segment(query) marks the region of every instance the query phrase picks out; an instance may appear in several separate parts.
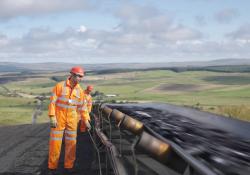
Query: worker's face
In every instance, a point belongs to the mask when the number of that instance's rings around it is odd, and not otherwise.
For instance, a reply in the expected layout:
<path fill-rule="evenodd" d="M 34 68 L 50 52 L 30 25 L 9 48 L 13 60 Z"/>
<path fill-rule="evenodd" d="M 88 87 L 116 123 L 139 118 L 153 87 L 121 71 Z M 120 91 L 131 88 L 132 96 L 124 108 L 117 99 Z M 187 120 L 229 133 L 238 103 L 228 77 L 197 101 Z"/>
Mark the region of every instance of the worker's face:
<path fill-rule="evenodd" d="M 83 78 L 84 77 L 78 74 L 72 74 L 72 77 L 75 83 L 80 83 L 80 82 Z"/>

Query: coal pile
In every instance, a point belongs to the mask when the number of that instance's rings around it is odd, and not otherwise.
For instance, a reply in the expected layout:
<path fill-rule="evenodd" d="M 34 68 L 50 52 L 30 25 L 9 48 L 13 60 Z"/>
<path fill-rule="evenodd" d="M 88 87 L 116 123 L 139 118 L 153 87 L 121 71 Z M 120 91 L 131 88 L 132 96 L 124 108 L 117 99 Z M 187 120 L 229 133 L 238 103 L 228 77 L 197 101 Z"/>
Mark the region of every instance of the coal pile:
<path fill-rule="evenodd" d="M 201 123 L 187 117 L 165 111 L 147 107 L 129 106 L 115 106 L 115 108 L 124 113 L 135 118 L 140 121 L 165 138 L 174 142 L 184 149 L 188 153 L 208 167 L 212 170 L 219 175 L 250 175 L 250 141 L 237 136 L 232 133 L 230 133 L 219 128 L 214 128 L 205 123 Z"/>

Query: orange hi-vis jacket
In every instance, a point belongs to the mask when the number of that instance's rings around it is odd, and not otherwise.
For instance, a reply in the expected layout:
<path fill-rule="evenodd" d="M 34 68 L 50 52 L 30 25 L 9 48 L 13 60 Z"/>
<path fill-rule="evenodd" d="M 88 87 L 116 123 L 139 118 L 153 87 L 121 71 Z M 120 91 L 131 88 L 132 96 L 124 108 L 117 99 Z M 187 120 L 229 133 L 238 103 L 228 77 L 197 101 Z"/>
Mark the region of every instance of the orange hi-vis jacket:
<path fill-rule="evenodd" d="M 86 100 L 87 104 L 88 112 L 90 113 L 92 109 L 92 96 L 89 94 L 87 94 L 85 93 Z"/>
<path fill-rule="evenodd" d="M 51 97 L 50 96 L 49 113 L 48 111 L 49 116 L 56 115 L 57 123 L 57 128 L 51 128 L 50 135 L 49 150 L 48 169 L 57 169 L 61 150 L 62 139 L 64 134 L 65 144 L 65 151 L 64 168 L 72 168 L 74 164 L 75 158 L 76 148 L 77 126 L 78 119 L 77 114 L 78 113 L 80 114 L 83 121 L 89 120 L 89 115 L 87 107 L 85 102 L 85 95 L 82 89 L 78 83 L 74 88 L 71 88 L 70 83 L 68 78 L 67 80 L 59 83 L 54 87 Z"/>
<path fill-rule="evenodd" d="M 91 95 L 86 93 L 86 91 L 84 91 L 85 95 L 85 101 L 83 102 L 85 102 L 88 109 L 89 114 L 90 113 L 92 109 L 92 96 Z M 85 132 L 86 130 L 86 126 L 84 120 L 81 120 L 80 126 L 80 130 L 81 132 Z M 89 120 L 90 122 L 90 117 Z"/>

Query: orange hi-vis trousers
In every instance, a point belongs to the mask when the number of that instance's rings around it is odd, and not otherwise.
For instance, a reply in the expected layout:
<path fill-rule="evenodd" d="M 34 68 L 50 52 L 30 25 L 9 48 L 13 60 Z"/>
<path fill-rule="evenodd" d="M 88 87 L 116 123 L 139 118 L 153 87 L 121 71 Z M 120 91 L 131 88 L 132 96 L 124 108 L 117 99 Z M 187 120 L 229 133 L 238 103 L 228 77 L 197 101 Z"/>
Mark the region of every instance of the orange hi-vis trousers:
<path fill-rule="evenodd" d="M 58 166 L 59 159 L 60 155 L 63 136 L 64 136 L 65 144 L 65 150 L 64 167 L 67 168 L 73 168 L 75 159 L 76 149 L 77 126 L 77 114 L 73 114 L 73 115 L 70 113 L 77 113 L 73 111 L 68 112 L 65 116 L 65 112 L 62 110 L 63 111 L 58 111 L 56 116 L 60 116 L 61 117 L 57 117 L 57 127 L 55 128 L 51 128 L 49 146 L 49 153 L 48 168 L 51 169 L 56 169 Z"/>

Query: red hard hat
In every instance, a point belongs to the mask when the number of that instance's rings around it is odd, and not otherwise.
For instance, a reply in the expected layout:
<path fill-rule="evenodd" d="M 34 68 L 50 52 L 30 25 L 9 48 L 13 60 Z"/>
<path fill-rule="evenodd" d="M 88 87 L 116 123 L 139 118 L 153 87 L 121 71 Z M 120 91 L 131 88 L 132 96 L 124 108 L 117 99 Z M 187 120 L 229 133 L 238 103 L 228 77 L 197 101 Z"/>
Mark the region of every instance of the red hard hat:
<path fill-rule="evenodd" d="M 84 76 L 84 72 L 83 68 L 82 68 L 79 66 L 74 66 L 76 67 L 72 67 L 70 73 L 73 73 L 79 75 Z"/>
<path fill-rule="evenodd" d="M 92 85 L 88 85 L 87 88 L 88 91 L 92 91 L 93 90 L 93 86 Z"/>

